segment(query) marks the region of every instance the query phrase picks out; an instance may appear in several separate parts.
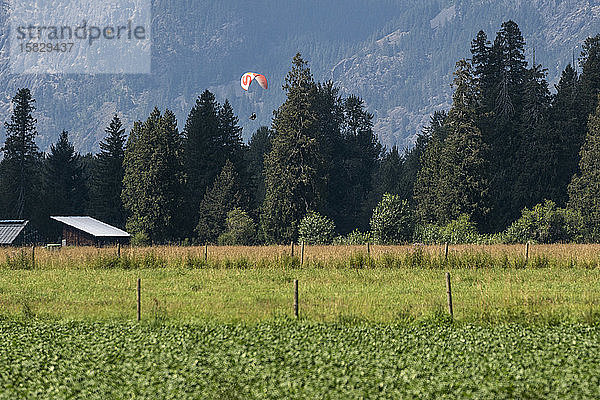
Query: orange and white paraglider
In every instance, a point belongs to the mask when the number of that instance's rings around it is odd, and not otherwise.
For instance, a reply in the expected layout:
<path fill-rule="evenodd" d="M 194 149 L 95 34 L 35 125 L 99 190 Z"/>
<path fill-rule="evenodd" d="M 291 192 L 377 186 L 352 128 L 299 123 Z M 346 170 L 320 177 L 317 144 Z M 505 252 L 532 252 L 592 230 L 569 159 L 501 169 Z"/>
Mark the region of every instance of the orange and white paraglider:
<path fill-rule="evenodd" d="M 248 73 L 243 74 L 241 78 L 241 85 L 244 90 L 247 91 L 253 81 L 256 81 L 263 89 L 268 90 L 268 84 L 267 80 L 265 76 L 261 74 L 250 72 L 246 72 Z"/>
<path fill-rule="evenodd" d="M 250 86 L 253 81 L 256 81 L 263 89 L 268 90 L 268 84 L 267 80 L 265 76 L 261 74 L 250 72 L 246 72 L 248 73 L 243 74 L 241 78 L 241 87 L 246 91 L 248 91 Z M 257 118 L 256 113 L 251 113 L 253 114 L 248 118 L 253 121 Z"/>

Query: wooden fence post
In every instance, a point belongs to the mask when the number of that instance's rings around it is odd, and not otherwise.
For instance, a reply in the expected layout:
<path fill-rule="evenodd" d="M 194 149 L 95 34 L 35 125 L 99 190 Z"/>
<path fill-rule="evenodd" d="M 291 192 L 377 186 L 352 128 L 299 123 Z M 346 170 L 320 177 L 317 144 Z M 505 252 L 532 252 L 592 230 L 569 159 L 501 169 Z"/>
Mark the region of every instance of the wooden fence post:
<path fill-rule="evenodd" d="M 370 257 L 370 242 L 367 242 L 367 253 Z"/>
<path fill-rule="evenodd" d="M 448 272 L 447 271 L 446 276 L 447 297 L 448 308 L 451 318 L 453 318 L 453 312 L 452 293 L 451 288 L 450 273 Z"/>
<path fill-rule="evenodd" d="M 298 281 L 296 278 L 294 281 L 294 314 L 295 318 L 298 318 L 299 312 L 298 292 Z"/>
<path fill-rule="evenodd" d="M 141 321 L 141 280 L 139 277 L 137 280 L 137 320 L 138 322 Z"/>
<path fill-rule="evenodd" d="M 32 248 L 32 268 L 35 269 L 35 245 L 33 245 Z"/>
<path fill-rule="evenodd" d="M 208 251 L 208 244 L 205 244 L 204 253 L 204 261 L 207 261 Z"/>
<path fill-rule="evenodd" d="M 301 265 L 303 265 L 304 261 L 304 251 L 305 247 L 304 242 L 302 242 L 301 247 Z"/>
<path fill-rule="evenodd" d="M 121 258 L 121 245 L 122 244 L 118 243 L 117 248 L 117 254 L 118 258 Z"/>
<path fill-rule="evenodd" d="M 449 247 L 448 242 L 446 242 L 445 245 L 445 259 L 446 261 L 448 257 Z"/>
<path fill-rule="evenodd" d="M 294 257 L 294 243 L 292 240 L 291 245 L 291 257 Z"/>
<path fill-rule="evenodd" d="M 529 250 L 530 244 L 528 241 L 526 244 L 526 252 L 525 256 L 526 260 L 526 264 L 528 262 L 529 254 Z"/>

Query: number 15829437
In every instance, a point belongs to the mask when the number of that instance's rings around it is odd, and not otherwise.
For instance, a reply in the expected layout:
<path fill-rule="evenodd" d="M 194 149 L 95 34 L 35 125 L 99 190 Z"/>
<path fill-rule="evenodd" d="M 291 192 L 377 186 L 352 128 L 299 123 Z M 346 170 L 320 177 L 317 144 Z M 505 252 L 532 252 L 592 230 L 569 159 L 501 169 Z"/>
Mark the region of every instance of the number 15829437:
<path fill-rule="evenodd" d="M 51 53 L 53 52 L 58 53 L 62 53 L 71 52 L 73 47 L 74 47 L 74 43 L 67 42 L 51 43 L 45 43 L 29 42 L 27 43 L 20 43 L 20 49 L 21 53 Z"/>

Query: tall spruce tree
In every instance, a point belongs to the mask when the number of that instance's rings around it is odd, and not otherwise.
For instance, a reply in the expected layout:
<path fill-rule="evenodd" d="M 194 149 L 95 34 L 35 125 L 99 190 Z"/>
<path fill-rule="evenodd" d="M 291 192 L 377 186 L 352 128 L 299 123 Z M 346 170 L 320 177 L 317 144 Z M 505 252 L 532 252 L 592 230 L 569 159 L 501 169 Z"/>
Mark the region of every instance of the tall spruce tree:
<path fill-rule="evenodd" d="M 124 228 L 126 220 L 126 216 L 121 197 L 123 187 L 125 143 L 126 139 L 125 134 L 125 130 L 119 117 L 115 115 L 106 130 L 106 137 L 100 144 L 100 153 L 96 156 L 93 164 L 90 205 L 92 215 L 100 220 L 117 227 Z"/>
<path fill-rule="evenodd" d="M 563 72 L 556 88 L 556 94 L 553 99 L 551 113 L 552 128 L 555 133 L 554 138 L 547 138 L 551 143 L 555 143 L 558 148 L 556 152 L 556 182 L 547 183 L 557 194 L 552 198 L 557 204 L 561 205 L 565 203 L 567 198 L 567 192 L 566 188 L 574 174 L 579 172 L 579 157 L 588 129 L 588 118 L 595 110 L 598 103 L 598 95 L 600 91 L 600 35 L 586 39 L 583 45 L 580 61 L 582 72 L 579 76 L 574 66 L 568 65 Z"/>
<path fill-rule="evenodd" d="M 220 159 L 218 161 L 219 165 L 224 165 L 227 160 L 233 163 L 234 167 L 239 171 L 243 170 L 243 148 L 242 129 L 239 125 L 239 120 L 235 115 L 232 107 L 227 98 L 218 111 L 218 123 L 220 138 L 219 155 Z"/>
<path fill-rule="evenodd" d="M 219 125 L 219 129 L 221 140 L 219 147 L 218 162 L 222 169 L 225 165 L 227 161 L 231 162 L 239 178 L 240 184 L 238 188 L 244 201 L 238 205 L 245 209 L 249 208 L 251 203 L 250 194 L 250 188 L 248 184 L 241 185 L 241 182 L 247 183 L 250 178 L 247 174 L 247 168 L 246 161 L 244 154 L 247 149 L 242 137 L 242 129 L 239 125 L 239 119 L 234 113 L 232 106 L 227 99 L 220 108 L 218 113 Z"/>
<path fill-rule="evenodd" d="M 398 195 L 403 199 L 409 200 L 409 202 L 414 203 L 414 187 L 418 173 L 421 168 L 421 163 L 426 147 L 427 147 L 429 135 L 423 132 L 424 131 L 431 128 L 430 126 L 424 128 L 422 132 L 418 134 L 414 146 L 410 149 L 405 149 L 402 161 L 401 171 L 395 192 L 389 191 L 389 193 L 394 193 Z M 440 113 L 439 111 L 434 113 L 434 120 Z M 380 193 L 385 193 L 385 191 L 380 191 Z"/>
<path fill-rule="evenodd" d="M 265 189 L 264 162 L 266 156 L 271 150 L 271 139 L 272 133 L 268 127 L 262 126 L 252 136 L 249 142 L 247 150 L 245 152 L 245 162 L 247 170 L 246 174 L 249 178 L 247 187 L 248 186 L 250 193 L 251 200 L 249 209 L 251 210 L 250 214 L 256 219 L 259 215 L 259 209 L 263 202 L 265 197 Z"/>
<path fill-rule="evenodd" d="M 579 173 L 574 175 L 569 187 L 569 202 L 568 207 L 574 210 L 584 217 L 583 222 L 584 234 L 587 240 L 593 242 L 600 242 L 600 105 L 598 105 L 595 113 L 590 117 L 588 125 L 588 131 L 580 154 Z"/>
<path fill-rule="evenodd" d="M 403 199 L 408 199 L 408 197 L 403 196 L 401 185 L 405 174 L 404 167 L 404 160 L 400 154 L 397 147 L 393 146 L 390 150 L 385 152 L 380 163 L 377 175 L 378 177 L 375 190 L 376 190 L 379 200 L 385 192 L 393 195 L 398 195 Z M 410 197 L 412 199 L 412 193 Z"/>
<path fill-rule="evenodd" d="M 319 163 L 315 165 L 317 180 L 319 185 L 315 190 L 321 194 L 319 211 L 333 218 L 337 226 L 344 214 L 340 212 L 340 204 L 343 200 L 344 180 L 344 162 L 345 146 L 340 130 L 340 125 L 342 121 L 342 101 L 339 95 L 339 91 L 332 82 L 316 83 L 316 93 L 313 106 L 317 116 L 315 129 L 317 142 L 316 147 L 320 151 Z"/>
<path fill-rule="evenodd" d="M 586 39 L 582 47 L 582 51 L 580 59 L 580 63 L 582 70 L 579 82 L 579 95 L 581 99 L 582 109 L 581 113 L 584 121 L 587 121 L 588 116 L 595 112 L 598 101 L 598 94 L 600 94 L 600 34 Z"/>
<path fill-rule="evenodd" d="M 445 141 L 449 133 L 448 127 L 446 121 L 448 116 L 444 113 L 433 117 L 429 128 L 425 132 L 427 136 L 427 145 L 423 153 L 421 160 L 421 167 L 418 172 L 416 181 L 414 185 L 414 201 L 416 205 L 415 215 L 418 220 L 423 223 L 427 223 L 436 222 L 446 218 L 448 214 L 448 210 L 443 211 L 440 202 L 439 204 L 440 196 L 443 193 L 441 185 L 446 181 L 439 181 L 444 172 L 443 168 L 443 149 Z"/>
<path fill-rule="evenodd" d="M 497 87 L 497 75 L 498 64 L 495 58 L 496 54 L 492 52 L 492 46 L 488 39 L 487 34 L 481 30 L 471 44 L 472 64 L 477 82 L 481 92 L 481 111 L 479 117 L 481 122 L 486 122 L 495 106 L 495 95 Z"/>
<path fill-rule="evenodd" d="M 42 156 L 35 142 L 37 134 L 36 121 L 33 116 L 35 109 L 34 100 L 29 89 L 19 89 L 12 101 L 12 112 L 9 121 L 5 122 L 6 139 L 1 149 L 3 153 L 3 158 L 0 164 L 0 214 L 6 218 L 17 219 L 32 219 L 34 224 L 39 224 L 41 216 L 38 211 L 41 177 L 39 173 Z"/>
<path fill-rule="evenodd" d="M 186 223 L 183 230 L 190 236 L 198 221 L 197 206 L 212 183 L 225 164 L 226 160 L 231 160 L 239 174 L 244 172 L 243 144 L 241 134 L 242 130 L 228 100 L 221 106 L 210 91 L 206 90 L 197 100 L 188 117 L 184 130 L 184 161 L 187 180 L 185 202 L 188 213 L 185 218 Z"/>
<path fill-rule="evenodd" d="M 222 170 L 215 180 L 212 186 L 206 193 L 199 205 L 199 222 L 196 228 L 198 239 L 200 243 L 216 243 L 218 237 L 226 231 L 226 225 L 227 213 L 240 206 L 241 202 L 240 186 L 239 177 L 232 162 L 227 160 Z"/>
<path fill-rule="evenodd" d="M 178 131 L 176 119 L 173 113 L 167 109 L 163 115 L 156 107 L 145 122 L 139 121 L 135 123 L 127 142 L 124 161 L 125 170 L 123 184 L 122 200 L 129 215 L 126 226 L 129 231 L 146 235 L 154 243 L 163 243 L 172 239 L 178 239 L 182 237 L 181 227 L 185 216 L 180 213 L 183 200 L 183 180 L 182 139 Z"/>
<path fill-rule="evenodd" d="M 470 64 L 465 60 L 460 60 L 457 64 L 454 82 L 453 104 L 448 114 L 447 121 L 449 132 L 445 142 L 443 159 L 448 175 L 446 176 L 447 182 L 444 186 L 447 190 L 445 202 L 451 203 L 450 212 L 442 222 L 457 218 L 462 214 L 467 214 L 475 221 L 481 224 L 489 211 L 488 205 L 489 183 L 487 175 L 488 171 L 486 158 L 487 152 L 487 146 L 484 142 L 481 132 L 476 124 L 476 115 L 481 103 L 480 89 L 475 78 Z"/>
<path fill-rule="evenodd" d="M 480 32 L 472 44 L 472 49 L 475 75 L 481 94 L 481 99 L 477 109 L 476 124 L 480 131 L 488 152 L 486 158 L 489 162 L 489 171 L 491 210 L 485 224 L 480 227 L 487 231 L 496 231 L 501 230 L 517 217 L 523 205 L 523 201 L 514 191 L 518 179 L 523 173 L 522 153 L 520 148 L 524 141 L 522 120 L 524 105 L 525 89 L 528 73 L 524 50 L 525 42 L 517 24 L 512 20 L 503 23 L 491 47 L 487 43 L 486 35 Z"/>
<path fill-rule="evenodd" d="M 339 150 L 342 160 L 342 168 L 334 174 L 339 178 L 337 196 L 331 203 L 329 208 L 333 211 L 329 213 L 341 233 L 347 233 L 357 228 L 363 230 L 368 229 L 371 214 L 376 202 L 371 200 L 370 194 L 374 188 L 374 178 L 379 166 L 379 161 L 382 151 L 382 147 L 373 131 L 373 115 L 366 111 L 363 100 L 356 96 L 352 95 L 343 100 L 343 120 L 341 128 L 343 147 Z"/>
<path fill-rule="evenodd" d="M 559 184 L 559 177 L 561 167 L 559 163 L 561 150 L 558 131 L 552 127 L 550 115 L 551 96 L 546 79 L 546 71 L 539 65 L 535 65 L 527 71 L 523 94 L 523 111 L 520 117 L 521 122 L 520 133 L 521 141 L 517 155 L 517 160 L 520 165 L 512 191 L 512 203 L 519 209 L 530 208 L 546 200 L 559 201 L 561 196 Z M 564 194 L 561 199 L 564 201 Z"/>
<path fill-rule="evenodd" d="M 270 243 L 281 243 L 296 239 L 298 222 L 310 210 L 320 210 L 322 195 L 318 190 L 323 186 L 319 176 L 322 160 L 317 131 L 319 113 L 315 110 L 317 87 L 307 64 L 298 53 L 293 59 L 291 71 L 287 74 L 283 88 L 288 98 L 275 113 L 273 124 L 274 134 L 271 151 L 265 160 L 266 194 L 261 213 L 261 230 L 264 240 Z"/>
<path fill-rule="evenodd" d="M 578 84 L 579 78 L 575 69 L 569 64 L 562 73 L 559 83 L 555 86 L 556 92 L 553 98 L 551 111 L 552 127 L 557 133 L 559 149 L 557 163 L 559 167 L 558 172 L 557 190 L 561 194 L 555 198 L 555 202 L 560 206 L 564 206 L 568 198 L 567 193 L 567 188 L 574 174 L 578 172 L 579 158 L 579 153 L 584 142 L 586 129 L 585 121 L 581 116 L 582 106 L 578 91 Z"/>
<path fill-rule="evenodd" d="M 207 189 L 212 183 L 223 166 L 221 162 L 221 153 L 219 145 L 222 141 L 220 134 L 220 126 L 222 122 L 219 117 L 220 106 L 211 92 L 206 90 L 198 98 L 188 117 L 183 131 L 184 143 L 184 160 L 186 179 L 186 188 L 185 205 L 187 225 L 183 228 L 187 235 L 191 235 L 198 222 L 197 208 Z"/>
<path fill-rule="evenodd" d="M 494 112 L 498 121 L 507 124 L 514 120 L 512 118 L 515 114 L 519 115 L 522 108 L 523 84 L 525 80 L 527 65 L 524 52 L 525 42 L 518 26 L 514 21 L 508 21 L 503 23 L 499 32 L 498 32 L 491 50 L 491 63 L 497 63 L 496 67 L 492 64 L 490 70 L 499 72 L 496 92 L 492 94 L 495 96 L 495 103 Z"/>
<path fill-rule="evenodd" d="M 443 129 L 434 130 L 424 153 L 423 166 L 419 172 L 415 186 L 415 197 L 418 218 L 423 222 L 445 223 L 463 214 L 468 214 L 481 223 L 488 210 L 487 200 L 489 185 L 486 174 L 487 168 L 485 157 L 487 149 L 479 129 L 476 125 L 476 112 L 481 101 L 479 89 L 470 64 L 464 59 L 457 63 L 454 84 L 453 106 L 444 121 Z"/>
<path fill-rule="evenodd" d="M 77 215 L 81 215 L 84 211 L 87 198 L 85 177 L 80 155 L 76 153 L 73 145 L 69 140 L 67 131 L 62 131 L 57 142 L 51 146 L 50 151 L 45 160 L 44 177 L 44 191 L 46 198 L 44 202 L 46 210 L 49 215 L 60 215 L 64 216 Z M 56 231 L 49 230 L 52 237 L 56 236 Z"/>

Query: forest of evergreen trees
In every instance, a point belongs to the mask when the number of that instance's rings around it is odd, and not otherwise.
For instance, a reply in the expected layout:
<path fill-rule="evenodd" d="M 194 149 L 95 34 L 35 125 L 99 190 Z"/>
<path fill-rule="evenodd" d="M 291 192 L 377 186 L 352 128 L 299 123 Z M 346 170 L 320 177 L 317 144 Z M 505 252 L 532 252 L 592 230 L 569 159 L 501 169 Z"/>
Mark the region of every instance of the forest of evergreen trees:
<path fill-rule="evenodd" d="M 14 98 L 0 164 L 0 219 L 29 219 L 35 230 L 30 240 L 55 241 L 61 235 L 50 221 L 49 215 L 89 215 L 132 232 L 136 244 L 174 242 L 236 244 L 288 243 L 299 240 L 309 243 L 418 242 L 600 242 L 600 35 L 586 39 L 578 60 L 565 68 L 554 93 L 550 91 L 543 66 L 525 60 L 525 43 L 517 24 L 508 20 L 491 41 L 483 31 L 478 33 L 471 45 L 472 58 L 457 61 L 451 110 L 435 113 L 410 150 L 384 149 L 372 131 L 372 116 L 358 96 L 341 97 L 332 82 L 316 82 L 301 55 L 295 57 L 284 84 L 286 100 L 274 113 L 272 126 L 258 129 L 246 145 L 243 141 L 237 117 L 227 99 L 222 105 L 208 89 L 199 96 L 180 132 L 174 113 L 155 109 L 145 121 L 137 121 L 127 136 L 117 114 L 108 127 L 98 155 L 78 155 L 64 130 L 46 155 L 36 145 L 35 102 L 29 89 L 20 89 Z"/>

